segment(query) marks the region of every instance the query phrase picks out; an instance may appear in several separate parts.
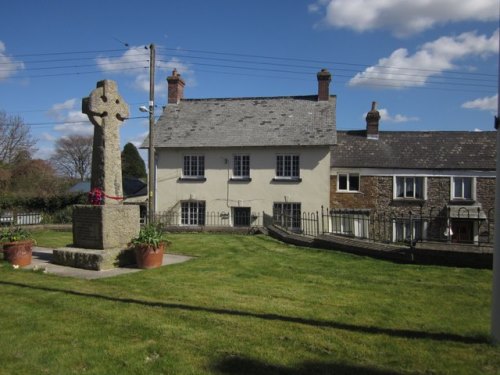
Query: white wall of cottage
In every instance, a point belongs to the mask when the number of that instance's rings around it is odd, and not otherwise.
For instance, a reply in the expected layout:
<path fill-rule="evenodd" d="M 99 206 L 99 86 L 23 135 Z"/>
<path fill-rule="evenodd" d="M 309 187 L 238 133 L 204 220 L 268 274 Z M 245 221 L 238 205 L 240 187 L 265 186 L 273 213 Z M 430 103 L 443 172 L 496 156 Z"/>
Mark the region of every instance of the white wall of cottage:
<path fill-rule="evenodd" d="M 314 212 L 320 210 L 321 206 L 328 206 L 330 190 L 330 153 L 328 145 L 314 147 L 271 147 L 199 149 L 157 149 L 156 200 L 156 212 L 170 211 L 180 213 L 180 202 L 190 200 L 205 201 L 207 212 L 231 212 L 231 207 L 251 207 L 251 212 L 272 214 L 273 202 L 300 202 L 302 212 Z M 300 182 L 275 182 L 276 173 L 276 158 L 278 154 L 300 155 Z M 182 181 L 183 160 L 185 155 L 205 155 L 205 181 Z M 250 182 L 229 181 L 233 174 L 233 155 L 250 155 Z"/>

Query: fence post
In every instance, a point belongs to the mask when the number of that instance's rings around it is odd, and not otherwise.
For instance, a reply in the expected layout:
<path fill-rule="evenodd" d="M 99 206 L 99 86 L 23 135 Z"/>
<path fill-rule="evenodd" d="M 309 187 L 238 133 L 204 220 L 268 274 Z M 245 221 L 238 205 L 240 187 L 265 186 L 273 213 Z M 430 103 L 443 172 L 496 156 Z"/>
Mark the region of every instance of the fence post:
<path fill-rule="evenodd" d="M 321 218 L 322 234 L 326 233 L 325 232 L 324 229 L 324 221 L 323 206 L 321 206 L 321 214 L 322 212 Z"/>
<path fill-rule="evenodd" d="M 478 237 L 477 244 L 478 248 L 480 245 L 480 240 L 481 242 L 480 235 L 480 220 L 479 222 L 480 216 L 480 207 L 478 207 L 477 210 L 477 219 L 479 219 L 475 222 L 477 222 L 477 233 Z"/>

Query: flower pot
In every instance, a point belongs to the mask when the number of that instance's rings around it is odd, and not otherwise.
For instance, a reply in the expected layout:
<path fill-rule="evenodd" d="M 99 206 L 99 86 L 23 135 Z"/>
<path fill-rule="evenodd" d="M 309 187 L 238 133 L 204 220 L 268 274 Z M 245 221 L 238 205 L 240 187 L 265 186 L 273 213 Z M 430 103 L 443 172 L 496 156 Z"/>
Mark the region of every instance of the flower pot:
<path fill-rule="evenodd" d="M 3 243 L 3 247 L 4 259 L 11 263 L 11 264 L 23 267 L 31 264 L 32 258 L 32 252 L 33 240 L 24 240 L 20 241 Z"/>
<path fill-rule="evenodd" d="M 154 248 L 156 247 L 149 245 L 135 245 L 134 251 L 135 251 L 137 266 L 142 269 L 147 269 L 160 267 L 162 265 L 165 246 L 162 242 L 158 247 Z"/>

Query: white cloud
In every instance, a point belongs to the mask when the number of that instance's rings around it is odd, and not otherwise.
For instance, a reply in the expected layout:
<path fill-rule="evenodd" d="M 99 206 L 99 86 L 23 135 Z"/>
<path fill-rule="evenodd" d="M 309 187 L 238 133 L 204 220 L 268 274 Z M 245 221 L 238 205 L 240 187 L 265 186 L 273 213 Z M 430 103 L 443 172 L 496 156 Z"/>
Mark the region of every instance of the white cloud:
<path fill-rule="evenodd" d="M 497 110 L 498 102 L 498 94 L 495 95 L 490 97 L 479 98 L 471 101 L 470 101 L 463 103 L 461 107 L 467 109 L 471 109 L 484 110 L 493 111 Z"/>
<path fill-rule="evenodd" d="M 89 135 L 93 134 L 93 126 L 88 119 L 87 115 L 83 114 L 80 107 L 80 101 L 74 98 L 61 103 L 55 103 L 47 113 L 47 115 L 61 123 L 56 125 L 55 125 L 53 129 L 61 134 L 61 136 L 66 136 L 75 134 L 82 135 Z"/>
<path fill-rule="evenodd" d="M 24 69 L 24 63 L 20 61 L 17 61 L 5 53 L 6 49 L 4 43 L 0 40 L 0 81 L 8 78 L 13 75 L 18 71 Z"/>
<path fill-rule="evenodd" d="M 396 88 L 424 86 L 429 78 L 440 75 L 441 73 L 451 69 L 457 69 L 453 62 L 472 56 L 483 57 L 498 53 L 499 47 L 499 30 L 497 29 L 489 38 L 485 35 L 479 35 L 475 32 L 467 32 L 454 37 L 442 37 L 434 41 L 426 43 L 414 54 L 410 55 L 407 49 L 403 48 L 397 49 L 388 57 L 380 59 L 377 65 L 368 68 L 364 71 L 355 75 L 349 82 L 350 86 L 361 85 L 386 85 Z"/>
<path fill-rule="evenodd" d="M 98 67 L 107 72 L 112 72 L 126 74 L 130 76 L 135 76 L 132 86 L 141 91 L 149 92 L 149 51 L 139 46 L 135 46 L 129 48 L 122 56 L 115 58 L 98 58 L 96 60 Z M 175 57 L 165 61 L 157 57 L 155 67 L 155 76 L 159 78 L 155 84 L 155 93 L 159 93 L 162 96 L 166 96 L 166 90 L 165 77 L 171 73 L 174 68 L 182 75 L 186 75 L 186 85 L 193 87 L 196 83 L 193 75 L 194 73 L 187 64 Z"/>
<path fill-rule="evenodd" d="M 378 109 L 381 119 L 380 120 L 384 122 L 391 123 L 401 123 L 413 121 L 419 121 L 419 117 L 412 117 L 406 116 L 401 114 L 391 115 L 388 110 L 384 108 L 379 108 L 381 109 Z M 366 112 L 363 116 L 363 119 L 365 119 L 367 114 Z"/>
<path fill-rule="evenodd" d="M 56 138 L 53 134 L 45 132 L 41 134 L 40 138 L 44 141 L 52 142 L 56 140 Z"/>
<path fill-rule="evenodd" d="M 409 0 L 320 0 L 308 6 L 310 12 L 317 13 L 323 10 L 324 16 L 322 23 L 332 27 L 352 29 L 359 32 L 363 32 L 378 29 L 387 29 L 397 36 L 405 36 L 421 32 L 439 24 L 466 21 L 494 21 L 498 19 L 498 0 L 476 0 L 472 1 L 456 0 Z"/>

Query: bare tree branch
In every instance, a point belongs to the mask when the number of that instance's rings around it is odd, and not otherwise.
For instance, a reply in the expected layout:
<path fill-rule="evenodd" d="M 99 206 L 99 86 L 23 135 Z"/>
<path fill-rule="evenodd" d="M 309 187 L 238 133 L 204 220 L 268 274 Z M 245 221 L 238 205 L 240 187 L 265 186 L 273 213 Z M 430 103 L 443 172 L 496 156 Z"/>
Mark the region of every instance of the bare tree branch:
<path fill-rule="evenodd" d="M 26 125 L 21 117 L 17 116 L 8 116 L 4 111 L 0 111 L 0 161 L 6 164 L 9 164 L 13 162 L 19 153 L 27 153 L 31 156 L 36 150 L 34 147 L 36 143 L 36 139 L 33 138 L 30 132 L 30 128 Z"/>
<path fill-rule="evenodd" d="M 89 178 L 91 165 L 93 136 L 84 136 L 74 135 L 67 137 L 62 137 L 56 141 L 56 146 L 54 155 L 50 159 L 52 164 L 60 174 L 73 178 L 77 178 L 82 181 Z"/>

